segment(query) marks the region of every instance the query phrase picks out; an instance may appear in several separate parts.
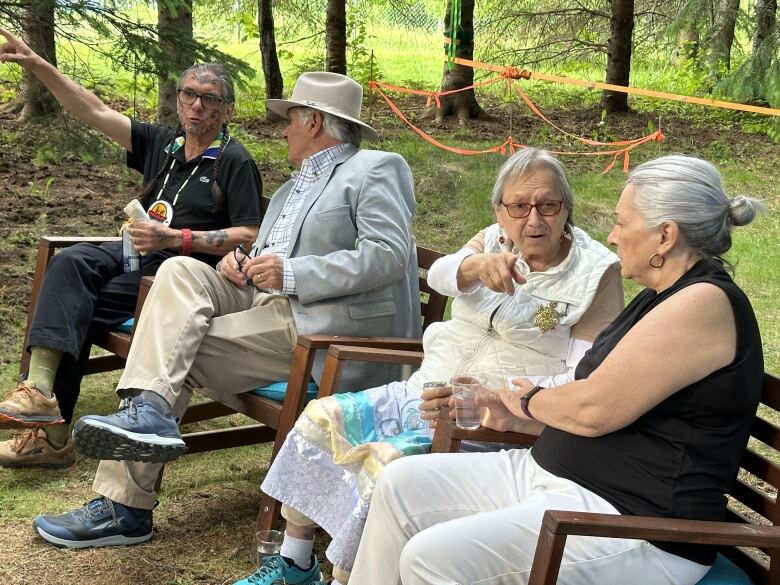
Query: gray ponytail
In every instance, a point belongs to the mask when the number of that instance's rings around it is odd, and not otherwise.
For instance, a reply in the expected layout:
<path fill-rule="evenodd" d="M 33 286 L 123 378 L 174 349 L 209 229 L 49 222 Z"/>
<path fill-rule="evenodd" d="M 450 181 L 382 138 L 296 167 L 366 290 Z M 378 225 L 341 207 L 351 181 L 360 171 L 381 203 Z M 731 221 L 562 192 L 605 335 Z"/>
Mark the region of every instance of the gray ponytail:
<path fill-rule="evenodd" d="M 726 195 L 720 172 L 713 164 L 698 158 L 682 155 L 669 155 L 642 164 L 628 176 L 627 184 L 635 186 L 633 203 L 642 215 L 648 228 L 655 228 L 665 221 L 674 221 L 678 226 L 684 242 L 696 253 L 708 260 L 717 260 L 727 267 L 731 265 L 721 257 L 732 247 L 731 233 L 734 227 L 750 224 L 759 211 L 765 211 L 765 207 L 758 199 L 742 196 L 730 198 Z"/>

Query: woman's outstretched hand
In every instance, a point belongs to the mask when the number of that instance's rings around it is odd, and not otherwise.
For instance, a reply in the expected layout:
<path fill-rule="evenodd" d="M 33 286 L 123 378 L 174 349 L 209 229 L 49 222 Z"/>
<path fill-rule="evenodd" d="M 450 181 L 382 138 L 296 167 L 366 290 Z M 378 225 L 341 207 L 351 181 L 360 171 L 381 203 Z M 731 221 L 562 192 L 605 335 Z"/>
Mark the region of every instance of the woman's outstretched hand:
<path fill-rule="evenodd" d="M 493 291 L 510 295 L 514 294 L 515 284 L 525 284 L 525 279 L 516 269 L 517 255 L 509 252 L 501 253 L 483 253 L 470 255 L 463 260 L 459 269 L 459 277 L 458 282 L 459 288 L 464 289 L 466 285 L 471 284 L 479 280 L 488 288 Z"/>

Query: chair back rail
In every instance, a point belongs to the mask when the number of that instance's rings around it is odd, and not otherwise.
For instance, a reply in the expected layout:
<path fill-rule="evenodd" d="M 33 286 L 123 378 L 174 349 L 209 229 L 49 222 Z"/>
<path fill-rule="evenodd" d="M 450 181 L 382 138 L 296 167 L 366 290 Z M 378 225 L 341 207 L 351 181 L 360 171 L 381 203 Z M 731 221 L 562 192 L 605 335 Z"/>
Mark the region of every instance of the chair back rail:
<path fill-rule="evenodd" d="M 752 439 L 744 452 L 741 465 L 740 476 L 729 494 L 727 521 L 780 526 L 780 499 L 777 494 L 780 489 L 780 379 L 766 372 L 764 379 L 761 401 L 751 432 Z M 757 585 L 780 585 L 780 550 L 767 548 L 753 549 L 726 547 L 721 551 L 745 571 Z"/>

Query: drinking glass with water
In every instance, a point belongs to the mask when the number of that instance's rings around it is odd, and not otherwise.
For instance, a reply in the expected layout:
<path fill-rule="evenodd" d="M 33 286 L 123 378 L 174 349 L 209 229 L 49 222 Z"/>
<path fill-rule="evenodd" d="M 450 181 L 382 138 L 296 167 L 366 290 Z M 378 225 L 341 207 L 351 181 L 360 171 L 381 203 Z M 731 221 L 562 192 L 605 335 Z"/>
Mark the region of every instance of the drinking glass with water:
<path fill-rule="evenodd" d="M 455 423 L 457 427 L 468 430 L 472 430 L 477 429 L 480 425 L 482 411 L 482 407 L 476 404 L 476 397 L 479 392 L 485 389 L 486 381 L 483 377 L 471 375 L 460 375 L 452 378 L 451 383 L 455 408 Z"/>

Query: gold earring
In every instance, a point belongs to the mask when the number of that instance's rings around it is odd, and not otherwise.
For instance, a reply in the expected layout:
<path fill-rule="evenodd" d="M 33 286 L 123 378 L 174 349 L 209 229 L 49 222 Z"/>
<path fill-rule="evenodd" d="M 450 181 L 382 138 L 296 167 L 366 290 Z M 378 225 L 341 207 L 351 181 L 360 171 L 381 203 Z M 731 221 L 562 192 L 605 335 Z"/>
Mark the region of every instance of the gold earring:
<path fill-rule="evenodd" d="M 649 262 L 648 260 L 650 266 L 657 269 L 662 267 L 664 265 L 665 259 L 663 256 L 657 253 L 653 253 L 649 259 Z M 660 263 L 656 264 L 653 264 L 653 260 L 657 257 L 660 258 Z"/>

